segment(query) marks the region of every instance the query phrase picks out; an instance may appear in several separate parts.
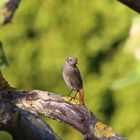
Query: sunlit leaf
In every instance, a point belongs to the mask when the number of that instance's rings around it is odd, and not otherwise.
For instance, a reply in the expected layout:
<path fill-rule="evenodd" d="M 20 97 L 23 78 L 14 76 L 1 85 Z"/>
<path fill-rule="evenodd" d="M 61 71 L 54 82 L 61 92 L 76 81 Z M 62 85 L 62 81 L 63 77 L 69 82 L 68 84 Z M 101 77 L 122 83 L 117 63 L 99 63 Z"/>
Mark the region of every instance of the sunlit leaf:
<path fill-rule="evenodd" d="M 136 74 L 134 75 L 130 75 L 132 76 L 125 77 L 116 81 L 112 84 L 112 88 L 115 89 L 121 88 L 127 86 L 128 86 L 137 82 L 140 81 L 140 75 Z"/>

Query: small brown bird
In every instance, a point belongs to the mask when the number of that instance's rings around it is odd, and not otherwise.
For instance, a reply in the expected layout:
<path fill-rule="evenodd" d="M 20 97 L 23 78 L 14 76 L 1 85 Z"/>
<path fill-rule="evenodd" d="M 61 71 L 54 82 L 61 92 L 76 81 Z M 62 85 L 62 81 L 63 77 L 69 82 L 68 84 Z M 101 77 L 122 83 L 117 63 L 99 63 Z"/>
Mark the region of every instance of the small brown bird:
<path fill-rule="evenodd" d="M 84 93 L 83 84 L 80 72 L 77 66 L 76 67 L 77 62 L 77 58 L 72 56 L 71 56 L 67 58 L 65 63 L 62 68 L 62 72 L 63 78 L 66 84 L 71 90 L 70 94 L 73 90 L 75 91 L 76 91 L 75 97 L 76 96 L 78 92 L 79 100 L 80 102 L 84 104 Z"/>

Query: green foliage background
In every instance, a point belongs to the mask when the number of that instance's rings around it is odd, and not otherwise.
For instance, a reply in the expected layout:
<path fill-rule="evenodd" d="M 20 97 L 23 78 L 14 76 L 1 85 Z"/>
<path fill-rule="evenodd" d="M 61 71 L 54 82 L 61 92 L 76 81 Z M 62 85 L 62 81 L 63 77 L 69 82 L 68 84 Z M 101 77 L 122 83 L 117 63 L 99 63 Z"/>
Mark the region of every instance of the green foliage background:
<path fill-rule="evenodd" d="M 125 53 L 124 50 L 132 20 L 137 14 L 117 1 L 113 0 L 98 0 L 96 1 L 90 0 L 27 0 L 21 2 L 11 23 L 5 26 L 0 29 L 0 39 L 3 43 L 5 52 L 8 58 L 10 66 L 2 71 L 6 78 L 13 86 L 24 89 L 37 89 L 46 90 L 67 95 L 69 91 L 63 81 L 61 73 L 61 67 L 67 56 L 72 55 L 77 56 L 79 61 L 78 65 L 82 74 L 85 92 L 85 102 L 88 107 L 91 110 L 106 123 L 112 126 L 116 132 L 133 140 L 140 140 L 140 113 L 139 109 L 140 103 L 139 101 L 140 97 L 140 80 L 128 86 L 123 86 L 120 88 L 112 88 L 113 83 L 117 80 L 132 74 L 135 69 L 136 61 L 132 54 Z M 67 126 L 45 118 L 57 133 L 65 140 L 82 140 L 82 136 L 75 130 Z"/>

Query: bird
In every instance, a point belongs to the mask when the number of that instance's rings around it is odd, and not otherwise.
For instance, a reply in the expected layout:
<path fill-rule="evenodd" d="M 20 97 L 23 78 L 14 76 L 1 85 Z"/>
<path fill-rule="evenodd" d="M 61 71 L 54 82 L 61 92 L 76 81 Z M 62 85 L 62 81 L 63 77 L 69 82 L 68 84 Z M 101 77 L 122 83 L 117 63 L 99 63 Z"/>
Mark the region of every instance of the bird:
<path fill-rule="evenodd" d="M 70 56 L 68 57 L 67 58 L 63 66 L 62 67 L 62 75 L 65 82 L 68 87 L 71 91 L 68 96 L 70 95 L 72 91 L 75 91 L 76 93 L 74 97 L 75 98 L 78 93 L 80 103 L 84 104 L 84 94 L 83 83 L 82 79 L 81 74 L 77 66 L 76 66 L 78 62 L 76 61 L 78 61 L 76 57 L 74 56 Z"/>

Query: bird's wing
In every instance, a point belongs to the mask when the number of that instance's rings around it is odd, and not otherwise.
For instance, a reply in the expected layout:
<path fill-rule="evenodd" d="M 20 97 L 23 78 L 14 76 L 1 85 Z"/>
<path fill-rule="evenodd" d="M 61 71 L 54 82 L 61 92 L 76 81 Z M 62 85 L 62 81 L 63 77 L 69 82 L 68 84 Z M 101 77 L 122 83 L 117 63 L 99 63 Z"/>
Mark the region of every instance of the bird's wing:
<path fill-rule="evenodd" d="M 78 68 L 76 67 L 74 71 L 75 77 L 77 80 L 81 89 L 83 86 L 82 78 L 80 72 Z"/>

